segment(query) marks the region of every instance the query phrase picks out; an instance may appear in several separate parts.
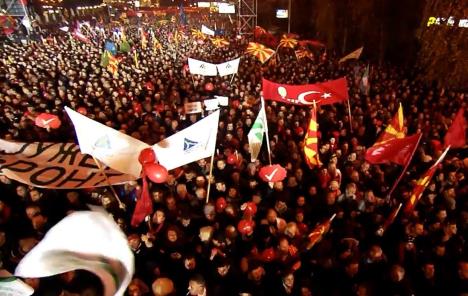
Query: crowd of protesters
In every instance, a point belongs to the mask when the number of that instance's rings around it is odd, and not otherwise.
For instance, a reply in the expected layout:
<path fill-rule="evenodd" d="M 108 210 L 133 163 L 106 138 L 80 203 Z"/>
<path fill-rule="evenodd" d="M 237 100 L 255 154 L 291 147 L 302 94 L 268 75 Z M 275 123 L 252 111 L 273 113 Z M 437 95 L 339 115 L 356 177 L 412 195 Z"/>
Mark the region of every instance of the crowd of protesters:
<path fill-rule="evenodd" d="M 76 142 L 73 126 L 64 111 L 64 107 L 85 108 L 87 116 L 152 145 L 201 119 L 202 114 L 184 114 L 184 103 L 204 100 L 219 95 L 229 97 L 229 107 L 221 107 L 221 111 L 209 204 L 205 203 L 210 160 L 202 160 L 171 171 L 165 184 L 150 184 L 154 213 L 137 228 L 131 227 L 130 222 L 140 185 L 137 181 L 115 187 L 125 207 L 120 207 L 110 190 L 101 188 L 86 190 L 50 190 L 31 187 L 0 176 L 0 265 L 11 272 L 22 258 L 54 224 L 72 211 L 87 210 L 87 204 L 103 205 L 126 234 L 135 258 L 136 272 L 128 290 L 129 295 L 468 295 L 468 260 L 466 246 L 468 220 L 466 170 L 468 166 L 466 151 L 459 149 L 450 150 L 412 214 L 400 213 L 392 224 L 383 229 L 385 221 L 395 206 L 408 200 L 415 182 L 442 152 L 438 146 L 458 110 L 466 107 L 465 93 L 421 83 L 417 71 L 392 66 L 371 64 L 369 94 L 360 93 L 359 82 L 366 64 L 357 60 L 340 63 L 331 51 L 310 48 L 315 58 L 297 60 L 292 49 L 280 49 L 274 63 L 261 64 L 256 58 L 244 54 L 248 40 L 228 34 L 229 46 L 218 48 L 207 39 L 204 43 L 195 41 L 188 27 L 181 29 L 182 39 L 174 40 L 175 24 L 156 25 L 140 23 L 146 32 L 153 30 L 163 48 L 155 50 L 150 42 L 143 50 L 137 25 L 105 25 L 105 33 L 110 39 L 115 28 L 123 29 L 137 53 L 139 64 L 137 68 L 132 53 L 122 53 L 117 78 L 100 65 L 105 38 L 96 32 L 90 44 L 83 43 L 58 30 L 45 33 L 43 42 L 4 43 L 0 51 L 0 132 L 2 139 L 26 142 Z M 288 172 L 284 181 L 270 184 L 259 179 L 258 170 L 269 163 L 265 145 L 257 162 L 250 162 L 247 135 L 260 108 L 261 77 L 280 83 L 302 84 L 326 81 L 344 76 L 348 78 L 351 118 L 346 104 L 321 106 L 318 112 L 320 167 L 309 168 L 305 163 L 302 147 L 310 116 L 308 108 L 266 102 L 272 162 L 282 165 Z M 371 165 L 364 160 L 365 150 L 373 144 L 402 102 L 407 135 L 421 132 L 423 136 L 406 175 L 391 197 L 386 196 L 403 168 L 393 165 Z M 102 286 L 95 276 L 82 270 L 53 277 L 23 280 L 36 290 L 35 295 L 102 295 Z M 231 81 L 231 77 L 204 77 L 188 74 L 187 56 L 216 64 L 240 57 L 239 73 Z M 34 117 L 43 112 L 57 114 L 62 122 L 61 128 L 48 130 L 34 125 Z M 308 235 L 316 226 L 330 218 L 335 213 L 336 217 L 318 244 L 310 246 Z M 245 231 L 238 222 L 253 221 L 253 231 Z M 204 89 L 209 81 L 214 85 L 213 91 Z"/>

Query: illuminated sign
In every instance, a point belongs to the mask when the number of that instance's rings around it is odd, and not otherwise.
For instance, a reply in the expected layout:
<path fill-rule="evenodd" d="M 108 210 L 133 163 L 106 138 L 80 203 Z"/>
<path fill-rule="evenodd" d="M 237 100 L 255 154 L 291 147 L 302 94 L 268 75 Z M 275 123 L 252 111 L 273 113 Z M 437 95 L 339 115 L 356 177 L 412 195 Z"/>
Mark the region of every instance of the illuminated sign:
<path fill-rule="evenodd" d="M 276 12 L 276 18 L 283 19 L 289 18 L 288 17 L 288 10 L 284 9 L 277 9 Z"/>
<path fill-rule="evenodd" d="M 198 2 L 198 7 L 203 8 L 209 8 L 210 6 L 210 2 Z"/>
<path fill-rule="evenodd" d="M 426 25 L 429 27 L 435 25 L 444 25 L 452 27 L 455 26 L 456 22 L 455 17 L 451 16 L 447 18 L 441 17 L 429 17 L 429 18 Z M 468 28 L 468 19 L 460 19 L 458 22 L 458 27 Z"/>

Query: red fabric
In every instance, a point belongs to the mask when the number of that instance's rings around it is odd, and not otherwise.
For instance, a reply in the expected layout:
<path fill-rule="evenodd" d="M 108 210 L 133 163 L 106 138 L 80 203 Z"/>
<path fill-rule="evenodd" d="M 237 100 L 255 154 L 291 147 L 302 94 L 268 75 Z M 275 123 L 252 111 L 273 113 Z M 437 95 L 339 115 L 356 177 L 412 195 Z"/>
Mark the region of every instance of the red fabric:
<path fill-rule="evenodd" d="M 153 211 L 153 208 L 152 201 L 149 194 L 148 185 L 145 174 L 143 172 L 142 180 L 143 178 L 143 186 L 138 199 L 136 203 L 135 209 L 132 217 L 131 224 L 134 227 L 136 227 L 144 220 L 147 215 L 151 215 Z"/>
<path fill-rule="evenodd" d="M 386 142 L 375 145 L 368 149 L 365 156 L 366 161 L 372 164 L 382 164 L 391 162 L 402 166 L 406 165 L 412 156 L 419 141 L 421 134 L 417 134 L 400 139 L 397 138 Z"/>
<path fill-rule="evenodd" d="M 298 85 L 291 85 L 275 83 L 265 79 L 263 79 L 262 86 L 263 95 L 265 100 L 271 100 L 289 104 L 302 105 L 313 105 L 314 100 L 317 105 L 323 105 L 341 102 L 348 100 L 348 90 L 347 81 L 344 77 L 339 79 L 316 84 Z"/>
<path fill-rule="evenodd" d="M 466 134 L 465 130 L 466 126 L 466 120 L 464 116 L 464 109 L 460 108 L 452 124 L 448 130 L 444 138 L 444 147 L 448 147 L 449 145 L 453 148 L 460 148 L 466 146 Z"/>

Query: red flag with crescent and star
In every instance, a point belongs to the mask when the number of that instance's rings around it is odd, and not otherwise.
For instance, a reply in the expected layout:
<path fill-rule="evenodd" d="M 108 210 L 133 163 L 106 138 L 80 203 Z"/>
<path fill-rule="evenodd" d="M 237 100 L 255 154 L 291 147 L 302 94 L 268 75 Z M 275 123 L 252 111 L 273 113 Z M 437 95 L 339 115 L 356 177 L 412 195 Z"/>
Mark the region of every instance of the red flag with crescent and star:
<path fill-rule="evenodd" d="M 418 144 L 421 137 L 420 133 L 403 138 L 397 138 L 387 141 L 383 143 L 376 143 L 366 151 L 365 158 L 366 161 L 372 164 L 380 164 L 393 163 L 404 166 L 410 161 Z"/>
<path fill-rule="evenodd" d="M 345 77 L 339 79 L 321 83 L 301 85 L 292 85 L 276 83 L 263 78 L 262 86 L 263 96 L 266 100 L 271 100 L 289 104 L 302 105 L 313 105 L 315 100 L 315 105 L 324 105 L 342 102 L 348 100 L 348 90 L 347 81 Z"/>

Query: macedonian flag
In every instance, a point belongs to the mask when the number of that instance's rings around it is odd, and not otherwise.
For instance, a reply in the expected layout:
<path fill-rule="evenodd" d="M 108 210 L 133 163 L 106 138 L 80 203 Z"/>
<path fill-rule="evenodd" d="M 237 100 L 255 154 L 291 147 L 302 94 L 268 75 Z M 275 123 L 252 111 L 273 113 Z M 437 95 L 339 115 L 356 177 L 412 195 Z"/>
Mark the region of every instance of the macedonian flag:
<path fill-rule="evenodd" d="M 118 74 L 118 70 L 119 60 L 116 58 L 110 53 L 108 53 L 108 62 L 107 69 L 113 76 L 117 76 Z"/>
<path fill-rule="evenodd" d="M 405 131 L 404 121 L 403 110 L 401 103 L 399 105 L 398 111 L 395 115 L 391 122 L 384 131 L 376 142 L 377 143 L 381 143 L 397 138 L 403 138 L 406 136 Z"/>
<path fill-rule="evenodd" d="M 316 118 L 316 109 L 315 106 L 312 110 L 311 118 L 308 129 L 306 134 L 304 146 L 304 152 L 306 161 L 310 168 L 312 168 L 315 166 L 320 166 L 321 164 L 318 153 L 317 121 Z"/>
<path fill-rule="evenodd" d="M 226 46 L 227 46 L 231 43 L 225 39 L 220 37 L 214 37 L 216 38 L 211 38 L 211 40 L 213 44 L 214 45 L 219 48 Z"/>
<path fill-rule="evenodd" d="M 293 48 L 298 44 L 298 40 L 294 38 L 287 35 L 283 35 L 279 43 L 279 47 L 284 47 Z"/>
<path fill-rule="evenodd" d="M 410 198 L 406 204 L 404 211 L 406 214 L 410 214 L 413 210 L 420 199 L 425 189 L 429 184 L 431 179 L 436 171 L 439 163 L 441 163 L 450 148 L 449 146 L 441 155 L 437 161 L 431 166 L 417 182 L 410 197 Z"/>
<path fill-rule="evenodd" d="M 261 44 L 253 42 L 250 42 L 246 50 L 247 53 L 252 55 L 259 59 L 259 60 L 262 64 L 268 60 L 275 52 L 275 51 L 269 48 L 268 48 Z"/>

